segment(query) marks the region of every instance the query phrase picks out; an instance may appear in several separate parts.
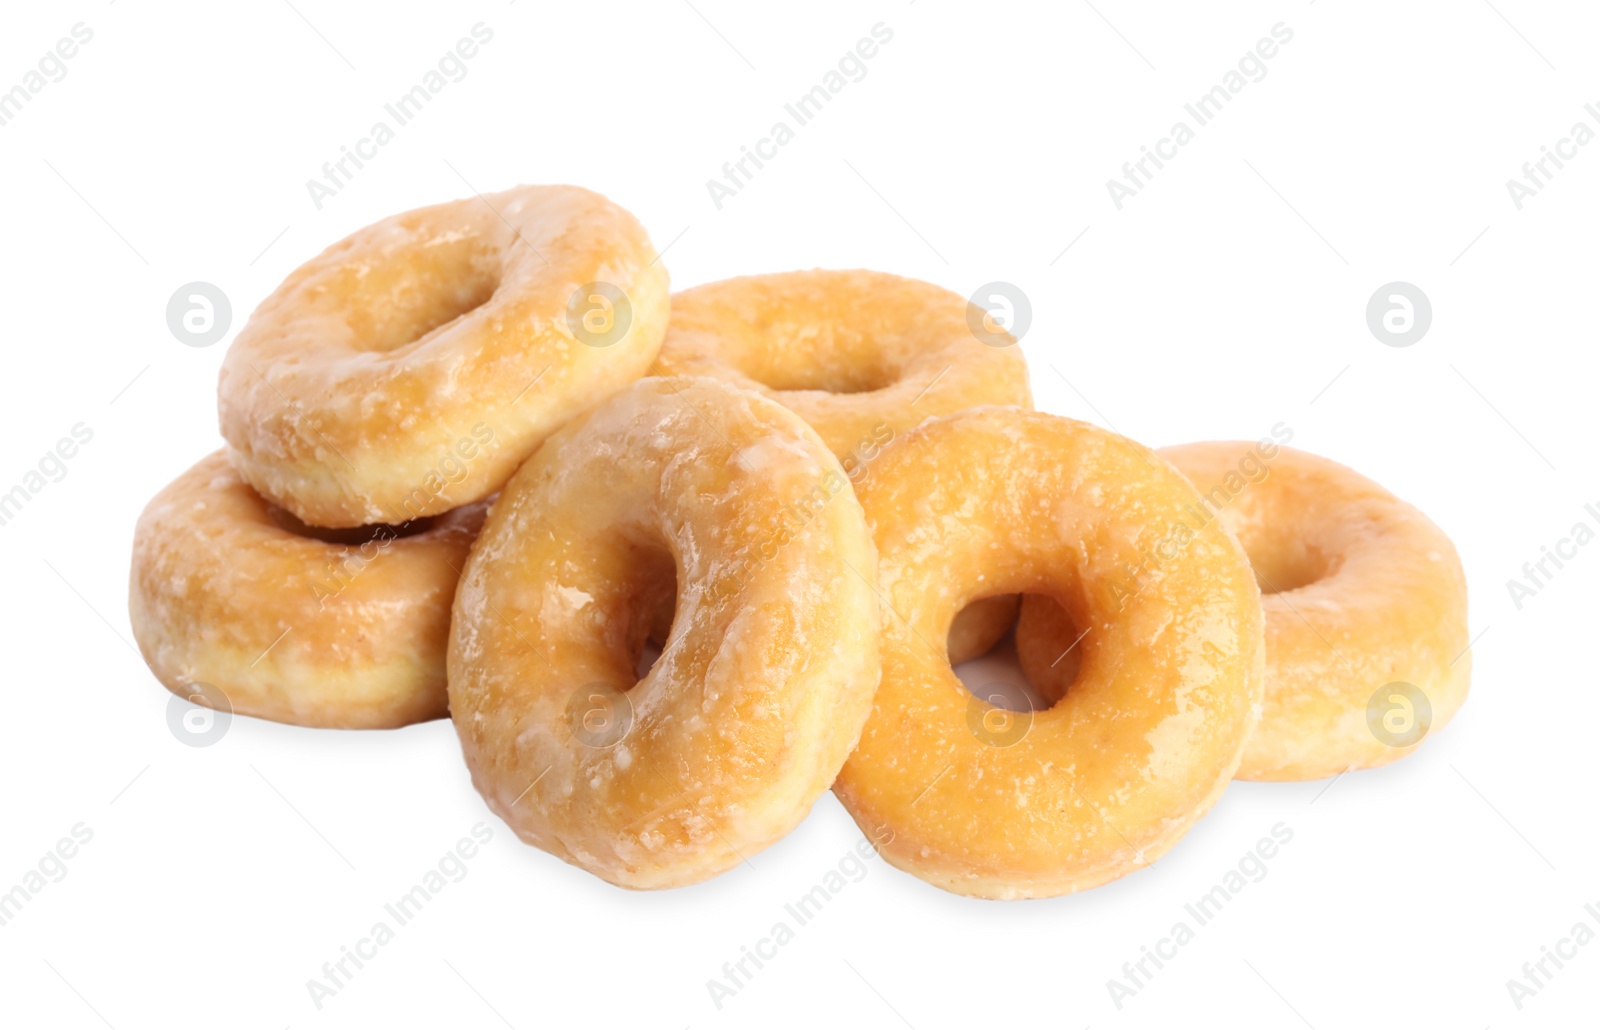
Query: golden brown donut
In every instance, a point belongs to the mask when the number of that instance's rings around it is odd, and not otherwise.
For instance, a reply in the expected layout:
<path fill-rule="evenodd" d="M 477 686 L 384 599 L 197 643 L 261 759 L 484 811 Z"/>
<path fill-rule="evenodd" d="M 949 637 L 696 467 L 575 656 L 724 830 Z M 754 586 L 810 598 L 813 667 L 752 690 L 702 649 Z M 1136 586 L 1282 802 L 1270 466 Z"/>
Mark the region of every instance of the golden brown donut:
<path fill-rule="evenodd" d="M 656 888 L 694 883 L 726 870 L 789 832 L 828 788 L 861 730 L 878 676 L 879 618 L 873 583 L 876 552 L 841 464 L 795 414 L 765 398 L 714 379 L 646 378 L 551 437 L 504 488 L 469 559 L 455 606 L 448 663 L 451 709 L 474 784 L 492 809 L 525 841 L 623 887 Z M 676 578 L 676 613 L 664 653 L 642 680 L 634 672 L 639 646 L 661 606 L 660 585 Z"/>
<path fill-rule="evenodd" d="M 256 490 L 311 525 L 346 527 L 436 515 L 492 494 L 551 431 L 649 370 L 665 330 L 668 310 L 667 275 L 642 227 L 629 213 L 595 193 L 572 186 L 529 186 L 398 214 L 359 231 L 299 268 L 257 309 L 230 347 L 219 376 L 219 419 L 235 465 Z"/>
<path fill-rule="evenodd" d="M 1157 451 L 1192 481 L 1203 497 L 1190 521 L 1213 518 L 1242 542 L 1263 592 L 1266 641 L 1266 691 L 1262 718 L 1236 776 L 1251 780 L 1311 780 L 1388 763 L 1413 751 L 1427 735 L 1444 727 L 1466 699 L 1470 676 L 1466 584 L 1457 552 L 1448 537 L 1420 511 L 1349 468 L 1315 455 L 1266 442 L 1201 442 Z M 1017 632 L 1019 658 L 1028 677 L 1046 697 L 1077 689 L 1065 671 L 1047 664 L 1075 633 L 1060 608 L 1041 598 L 1027 598 Z"/>
<path fill-rule="evenodd" d="M 1155 860 L 1210 808 L 1235 772 L 1262 698 L 1262 614 L 1243 549 L 1215 524 L 1187 536 L 1174 529 L 1198 496 L 1183 476 L 1136 445 L 1087 423 L 1013 408 L 981 408 L 926 423 L 885 448 L 857 490 L 879 549 L 879 594 L 884 600 L 883 677 L 861 739 L 834 788 L 860 826 L 893 832 L 880 850 L 891 863 L 949 891 L 990 899 L 1052 896 L 1099 885 Z M 1006 713 L 970 693 L 953 674 L 940 642 L 956 610 L 979 592 L 1047 594 L 1068 607 L 1088 632 L 1078 686 L 1053 708 L 1031 713 Z"/>
<path fill-rule="evenodd" d="M 975 406 L 995 404 L 1031 405 L 1026 365 L 1015 341 L 1001 330 L 984 334 L 1002 345 L 981 342 L 968 320 L 974 306 L 954 293 L 929 283 L 878 272 L 811 270 L 733 278 L 681 291 L 673 297 L 671 322 L 655 368 L 662 374 L 710 375 L 761 392 L 792 409 L 811 425 L 852 473 L 852 460 L 869 464 L 878 447 L 926 419 Z"/>
<path fill-rule="evenodd" d="M 851 481 L 856 482 L 886 443 L 925 419 L 976 405 L 1001 404 L 1031 405 L 1025 364 L 1012 336 L 985 323 L 982 341 L 972 328 L 973 306 L 952 292 L 931 284 L 880 272 L 811 270 L 734 278 L 681 291 L 673 299 L 672 319 L 655 368 L 662 374 L 710 375 L 761 392 L 802 415 L 839 457 Z M 987 653 L 1013 627 L 1020 603 L 1017 597 L 979 598 L 954 618 L 948 640 L 951 663 L 957 665 Z"/>
<path fill-rule="evenodd" d="M 395 727 L 446 715 L 445 656 L 451 605 L 460 571 L 485 512 L 481 503 L 402 526 L 376 526 L 350 530 L 316 530 L 269 504 L 241 480 L 221 450 L 207 457 L 157 494 L 142 513 L 135 530 L 129 600 L 133 634 L 152 672 L 174 693 L 208 705 L 214 698 L 197 683 L 218 688 L 234 712 L 305 726 L 357 728 Z"/>

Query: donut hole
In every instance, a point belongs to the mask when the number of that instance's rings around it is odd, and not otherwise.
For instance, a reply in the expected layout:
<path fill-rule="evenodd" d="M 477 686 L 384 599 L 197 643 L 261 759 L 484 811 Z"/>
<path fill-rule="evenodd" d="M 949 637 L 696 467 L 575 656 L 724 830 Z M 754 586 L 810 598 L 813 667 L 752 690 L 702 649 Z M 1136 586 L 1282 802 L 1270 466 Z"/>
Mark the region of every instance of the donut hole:
<path fill-rule="evenodd" d="M 1028 712 L 1048 708 L 1051 703 L 1033 687 L 1020 666 L 1012 634 L 1008 634 L 988 652 L 981 656 L 953 666 L 953 673 L 970 694 L 994 707 L 1005 711 Z"/>
<path fill-rule="evenodd" d="M 267 505 L 269 519 L 280 529 L 295 536 L 341 546 L 359 546 L 376 540 L 389 541 L 418 535 L 427 532 L 436 524 L 438 517 L 433 516 L 414 519 L 398 524 L 379 523 L 346 528 L 331 528 L 311 526 L 287 511 L 274 505 Z"/>
<path fill-rule="evenodd" d="M 654 612 L 650 617 L 646 634 L 637 649 L 638 656 L 634 663 L 634 672 L 638 681 L 646 678 L 654 669 L 665 649 L 675 617 L 675 596 L 668 596 L 654 607 Z"/>
<path fill-rule="evenodd" d="M 1080 608 L 1076 601 L 1064 604 L 1056 595 L 1021 593 L 1020 598 L 1023 605 L 1045 604 L 1050 617 L 1050 656 L 1038 651 L 1025 656 L 1019 651 L 1015 625 L 1006 631 L 988 652 L 952 667 L 956 677 L 971 694 L 998 709 L 1017 712 L 1043 711 L 1059 703 L 1082 673 L 1091 645 L 1079 626 L 1088 624 L 1083 617 L 1070 614 L 1069 609 Z"/>
<path fill-rule="evenodd" d="M 1332 571 L 1334 562 L 1319 549 L 1298 537 L 1287 537 L 1282 539 L 1243 541 L 1248 559 L 1260 590 L 1264 596 L 1290 592 L 1307 587 L 1327 577 Z"/>
<path fill-rule="evenodd" d="M 891 370 L 866 364 L 852 365 L 841 361 L 781 367 L 772 366 L 751 377 L 770 389 L 782 392 L 817 391 L 843 395 L 869 393 L 891 386 L 897 377 Z"/>
<path fill-rule="evenodd" d="M 947 635 L 947 650 L 953 665 L 980 658 L 994 650 L 1008 635 L 1015 624 L 1021 597 L 1012 593 L 982 597 L 972 600 L 956 614 Z"/>
<path fill-rule="evenodd" d="M 1034 600 L 1026 601 L 1031 605 L 1041 605 L 1050 620 L 1050 633 L 1045 651 L 1030 655 L 1023 669 L 1035 689 L 1057 705 L 1083 674 L 1083 666 L 1093 645 L 1085 628 L 1088 623 L 1082 614 L 1074 615 L 1070 606 L 1049 595 L 1034 595 Z"/>
<path fill-rule="evenodd" d="M 361 352 L 389 352 L 429 338 L 470 315 L 492 298 L 500 283 L 499 265 L 487 260 L 480 243 L 471 235 L 463 234 L 458 237 L 431 240 L 406 252 L 403 259 L 376 266 L 364 266 L 352 272 L 345 318 L 353 334 L 352 347 Z"/>
<path fill-rule="evenodd" d="M 1014 712 L 1029 712 L 1049 705 L 1031 689 L 1017 659 L 1013 637 L 1014 615 L 995 640 L 987 639 L 994 635 L 993 608 L 996 604 L 1008 605 L 1016 595 L 990 595 L 971 599 L 959 610 L 947 633 L 947 653 L 953 656 L 961 651 L 974 652 L 966 661 L 953 661 L 952 670 L 959 681 L 975 697 L 1000 710 Z"/>
<path fill-rule="evenodd" d="M 638 550 L 634 556 L 635 573 L 629 586 L 626 607 L 625 648 L 635 679 L 634 687 L 650 675 L 667 649 L 675 628 L 678 579 L 676 564 L 670 552 L 663 546 L 647 546 Z"/>
<path fill-rule="evenodd" d="M 1093 643 L 1084 628 L 1090 624 L 1085 609 L 1075 596 L 1028 592 L 1021 594 L 1022 618 L 1032 629 L 1026 641 L 1020 641 L 1014 625 L 987 654 L 953 666 L 956 677 L 975 696 L 999 709 L 1017 712 L 1044 711 L 1060 703 L 1083 677 L 1092 660 Z"/>
<path fill-rule="evenodd" d="M 859 334 L 843 328 L 777 323 L 759 327 L 759 345 L 744 348 L 735 359 L 740 372 L 769 389 L 781 392 L 818 391 L 843 395 L 869 393 L 887 388 L 900 378 L 901 369 L 885 360 L 880 349 Z"/>

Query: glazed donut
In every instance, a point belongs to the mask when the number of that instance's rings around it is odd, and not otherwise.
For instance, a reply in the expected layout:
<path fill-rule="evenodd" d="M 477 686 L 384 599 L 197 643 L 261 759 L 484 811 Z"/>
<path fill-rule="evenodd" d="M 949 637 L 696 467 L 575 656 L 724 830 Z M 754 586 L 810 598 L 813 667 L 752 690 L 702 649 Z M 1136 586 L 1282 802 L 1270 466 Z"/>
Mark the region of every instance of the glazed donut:
<path fill-rule="evenodd" d="M 694 883 L 726 870 L 791 830 L 832 782 L 859 734 L 878 678 L 879 615 L 874 590 L 875 550 L 841 465 L 812 430 L 781 405 L 714 379 L 646 378 L 551 437 L 504 487 L 466 566 L 454 610 L 449 657 L 449 704 L 474 784 L 490 806 L 523 840 L 622 887 L 657 888 Z M 659 610 L 659 586 L 676 576 L 676 614 L 664 652 L 642 680 L 634 672 L 638 645 Z"/>
<path fill-rule="evenodd" d="M 407 212 L 360 230 L 296 270 L 253 314 L 223 361 L 219 379 L 219 420 L 236 468 L 256 490 L 310 525 L 348 527 L 435 515 L 492 494 L 551 431 L 649 370 L 668 321 L 667 276 L 640 224 L 627 212 L 591 191 L 569 186 L 532 186 Z"/>
<path fill-rule="evenodd" d="M 801 415 L 838 456 L 854 482 L 885 443 L 925 419 L 978 405 L 1001 404 L 1031 405 L 1026 366 L 1010 335 L 988 324 L 973 330 L 974 307 L 957 295 L 931 284 L 878 272 L 816 270 L 734 278 L 682 291 L 673 298 L 672 318 L 655 369 L 662 374 L 708 375 L 763 393 Z M 957 614 L 947 639 L 950 662 L 957 665 L 987 653 L 1015 624 L 1020 598 L 986 596 Z M 670 608 L 657 625 L 670 623 Z"/>
<path fill-rule="evenodd" d="M 881 683 L 860 741 L 835 784 L 836 793 L 861 827 L 890 835 L 880 851 L 889 862 L 947 891 L 984 898 L 1043 897 L 1097 886 L 1155 860 L 1208 810 L 1234 775 L 1262 697 L 1262 616 L 1248 562 L 1238 544 L 1215 525 L 1176 540 L 1173 531 L 1198 495 L 1182 476 L 1138 446 L 1089 424 L 1014 408 L 981 408 L 926 423 L 887 446 L 857 490 L 879 549 L 879 592 L 885 603 Z M 1005 712 L 966 690 L 936 645 L 960 605 L 978 590 L 1050 595 L 1070 608 L 1075 620 L 1088 627 L 1079 685 L 1054 707 L 1031 713 Z"/>
<path fill-rule="evenodd" d="M 474 505 L 405 525 L 341 530 L 315 530 L 262 499 L 237 474 L 221 450 L 199 462 L 156 495 L 136 523 L 128 606 L 133 633 L 150 668 L 168 690 L 217 708 L 216 688 L 231 711 L 304 726 L 355 728 L 394 727 L 446 716 L 445 659 L 451 605 L 459 574 L 484 515 L 484 505 Z"/>
<path fill-rule="evenodd" d="M 1158 451 L 1202 492 L 1196 517 L 1213 518 L 1242 542 L 1262 588 L 1266 641 L 1266 690 L 1262 717 L 1236 776 L 1251 780 L 1311 780 L 1384 764 L 1408 754 L 1451 719 L 1467 696 L 1470 675 L 1466 583 L 1457 552 L 1448 537 L 1418 510 L 1342 464 L 1268 442 L 1205 442 L 1167 448 Z M 1019 657 L 1028 677 L 1045 696 L 1060 696 L 1072 679 L 1045 665 L 1072 632 L 1061 609 L 1042 598 L 1027 598 L 1017 633 Z"/>
<path fill-rule="evenodd" d="M 681 291 L 673 297 L 671 321 L 655 368 L 662 374 L 710 375 L 762 393 L 795 411 L 814 428 L 854 476 L 853 462 L 868 462 L 885 442 L 928 418 L 975 406 L 994 404 L 1031 405 L 1026 365 L 1012 337 L 1000 330 L 984 331 L 985 344 L 968 320 L 977 309 L 958 295 L 932 284 L 878 272 L 813 270 L 734 278 Z"/>

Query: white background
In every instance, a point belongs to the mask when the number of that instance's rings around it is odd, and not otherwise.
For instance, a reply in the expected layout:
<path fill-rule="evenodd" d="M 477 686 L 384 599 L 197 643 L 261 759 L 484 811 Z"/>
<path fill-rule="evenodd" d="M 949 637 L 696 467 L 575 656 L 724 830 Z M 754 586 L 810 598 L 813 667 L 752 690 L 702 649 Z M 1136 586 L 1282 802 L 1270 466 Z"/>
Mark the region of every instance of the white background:
<path fill-rule="evenodd" d="M 1518 1011 L 1505 984 L 1600 905 L 1593 757 L 1600 719 L 1593 648 L 1600 546 L 1587 547 L 1518 611 L 1505 585 L 1598 504 L 1593 303 L 1600 146 L 1587 146 L 1519 211 L 1504 185 L 1600 102 L 1592 6 L 1546 2 L 1169 4 L 735 3 L 568 4 L 99 3 L 11 5 L 0 33 L 0 90 L 15 84 L 80 20 L 95 36 L 0 134 L 5 345 L 0 489 L 10 489 L 79 421 L 94 438 L 1 534 L 9 704 L 0 728 L 0 890 L 10 889 L 79 821 L 94 837 L 0 935 L 0 1024 L 22 1026 L 915 1026 L 1348 1026 L 1571 1027 L 1600 1005 L 1600 941 L 1589 945 Z M 677 892 L 626 893 L 517 842 L 472 792 L 448 721 L 387 733 L 315 732 L 238 717 L 216 746 L 186 747 L 167 728 L 168 697 L 131 648 L 125 601 L 132 525 L 150 495 L 217 445 L 216 366 L 247 313 L 296 265 L 343 235 L 395 211 L 522 182 L 575 182 L 600 190 L 638 214 L 681 287 L 742 273 L 822 266 L 883 268 L 968 292 L 995 279 L 1019 284 L 1035 311 L 1023 343 L 1039 408 L 1104 423 L 1147 444 L 1258 436 L 1287 421 L 1296 445 L 1350 464 L 1422 507 L 1457 541 L 1471 582 L 1474 689 L 1457 721 L 1404 763 L 1319 784 L 1236 784 L 1190 835 L 1154 867 L 1084 895 L 1017 904 L 945 894 L 876 860 L 719 1011 L 705 986 L 833 867 L 860 836 L 831 795 L 792 836 L 721 878 Z M 481 20 L 495 35 L 455 82 L 320 211 L 304 185 Z M 480 820 L 495 838 L 446 891 L 319 1011 L 305 987 Z M 719 212 L 705 186 L 880 20 L 895 34 L 851 84 Z M 1281 21 L 1294 40 L 1120 212 L 1104 186 Z M 1106 987 L 1278 822 L 1295 836 L 1254 882 L 1119 1011 Z M 167 298 L 194 279 L 218 284 L 235 306 L 229 338 L 210 348 L 183 347 L 166 329 Z M 1433 302 L 1433 326 L 1414 347 L 1385 347 L 1365 326 L 1367 298 L 1395 279 L 1417 284 Z"/>

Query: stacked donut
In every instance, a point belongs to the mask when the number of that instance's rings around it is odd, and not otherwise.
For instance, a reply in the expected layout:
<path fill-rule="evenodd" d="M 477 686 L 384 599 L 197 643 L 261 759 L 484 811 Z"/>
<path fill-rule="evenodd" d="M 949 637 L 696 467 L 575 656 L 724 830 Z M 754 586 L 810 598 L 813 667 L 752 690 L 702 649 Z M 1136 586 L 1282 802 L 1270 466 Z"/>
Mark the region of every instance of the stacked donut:
<path fill-rule="evenodd" d="M 805 272 L 744 277 L 668 295 L 666 271 L 636 219 L 604 198 L 576 187 L 529 187 L 401 214 L 359 231 L 299 268 L 257 309 L 226 355 L 218 387 L 224 449 L 205 458 L 152 499 L 136 527 L 130 595 L 131 625 L 150 668 L 169 689 L 198 703 L 311 727 L 391 727 L 451 716 L 476 789 L 522 839 L 623 887 L 687 885 L 726 870 L 790 831 L 830 786 L 889 862 L 951 892 L 992 898 L 1052 896 L 1098 885 L 1155 860 L 1212 806 L 1232 778 L 1302 781 L 1400 758 L 1451 717 L 1467 693 L 1465 584 L 1454 547 L 1424 515 L 1351 470 L 1275 442 L 1195 444 L 1156 452 L 1087 423 L 1032 411 L 1025 364 L 1012 336 L 969 302 L 936 286 L 876 272 Z M 966 689 L 951 667 L 985 652 L 1014 629 L 1018 659 L 1045 707 L 1020 713 Z"/>

